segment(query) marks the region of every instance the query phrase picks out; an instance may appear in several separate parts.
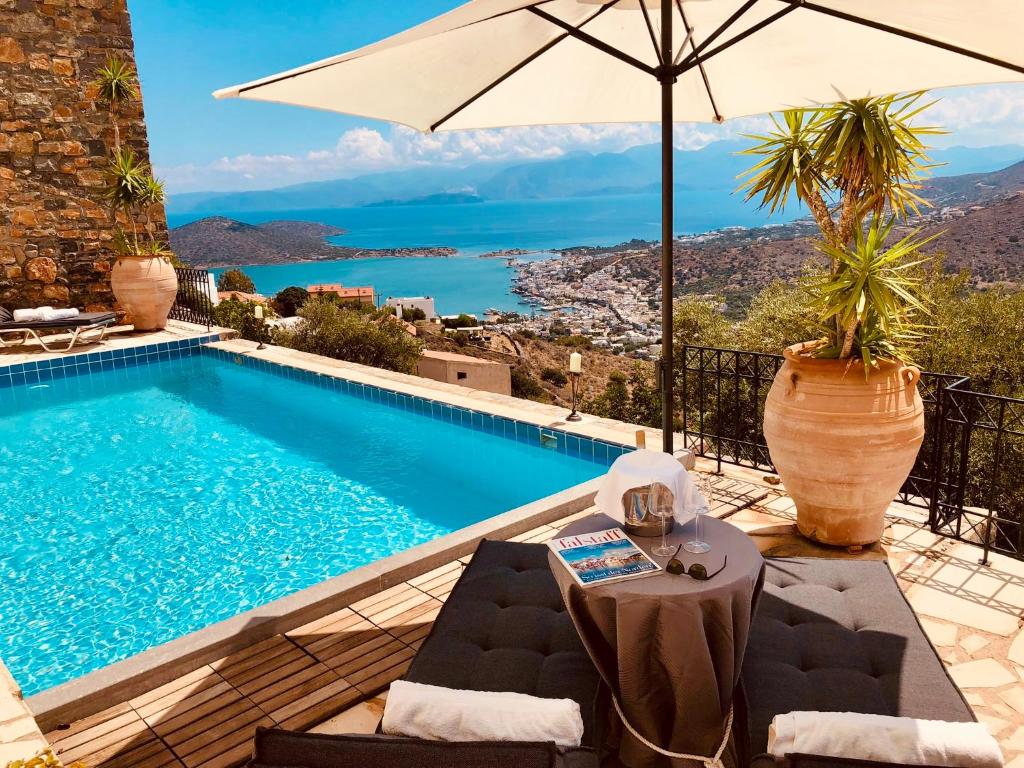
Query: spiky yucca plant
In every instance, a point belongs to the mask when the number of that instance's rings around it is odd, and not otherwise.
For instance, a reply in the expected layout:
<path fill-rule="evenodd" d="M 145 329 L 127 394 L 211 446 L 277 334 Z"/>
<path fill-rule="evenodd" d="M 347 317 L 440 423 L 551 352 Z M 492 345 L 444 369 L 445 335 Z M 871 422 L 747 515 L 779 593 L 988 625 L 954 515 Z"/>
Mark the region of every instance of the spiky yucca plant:
<path fill-rule="evenodd" d="M 106 104 L 110 115 L 114 138 L 114 150 L 115 154 L 121 150 L 119 124 L 121 107 L 139 97 L 136 72 L 133 67 L 122 59 L 112 56 L 98 72 L 93 84 L 97 87 L 99 101 Z"/>
<path fill-rule="evenodd" d="M 767 134 L 748 136 L 759 143 L 744 153 L 762 158 L 742 176 L 745 196 L 773 212 L 783 209 L 793 195 L 809 208 L 822 233 L 822 251 L 830 258 L 829 280 L 835 283 L 856 281 L 857 267 L 849 254 L 878 254 L 896 219 L 918 212 L 929 203 L 918 195 L 919 181 L 933 168 L 923 139 L 944 132 L 937 128 L 912 124 L 915 119 L 934 102 L 923 102 L 923 92 L 843 101 L 821 107 L 791 110 L 773 118 L 775 130 Z M 827 311 L 828 337 L 818 354 L 834 351 L 834 356 L 846 360 L 856 352 L 871 359 L 908 353 L 908 339 L 892 347 L 882 342 L 885 333 L 896 330 L 896 303 L 884 302 L 865 312 Z M 884 252 L 909 260 L 925 242 L 911 238 Z M 899 302 L 914 298 L 911 284 L 890 296 Z M 879 295 L 870 291 L 860 296 L 869 306 L 879 300 Z M 867 235 L 862 231 L 869 216 L 873 220 Z"/>

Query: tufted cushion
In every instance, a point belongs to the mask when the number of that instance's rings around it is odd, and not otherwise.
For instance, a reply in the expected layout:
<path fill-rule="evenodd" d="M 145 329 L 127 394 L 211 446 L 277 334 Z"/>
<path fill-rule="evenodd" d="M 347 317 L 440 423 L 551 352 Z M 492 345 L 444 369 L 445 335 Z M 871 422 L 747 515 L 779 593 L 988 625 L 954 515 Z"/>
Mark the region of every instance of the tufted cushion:
<path fill-rule="evenodd" d="M 1 306 L 0 307 L 0 323 L 8 323 L 13 322 L 13 314 L 7 309 Z"/>
<path fill-rule="evenodd" d="M 584 747 L 597 747 L 601 739 L 596 717 L 600 680 L 567 612 L 549 566 L 546 545 L 484 540 L 479 547 L 436 620 L 430 635 L 418 652 L 405 677 L 409 681 L 458 689 L 517 692 L 545 698 L 571 698 L 580 704 L 585 730 L 583 740 Z"/>
<path fill-rule="evenodd" d="M 950 679 L 885 562 L 803 558 L 768 560 L 764 587 L 752 627 L 741 677 L 748 708 L 747 718 L 752 755 L 766 750 L 768 728 L 775 715 L 793 711 L 843 711 L 953 721 L 972 721 L 973 714 Z"/>

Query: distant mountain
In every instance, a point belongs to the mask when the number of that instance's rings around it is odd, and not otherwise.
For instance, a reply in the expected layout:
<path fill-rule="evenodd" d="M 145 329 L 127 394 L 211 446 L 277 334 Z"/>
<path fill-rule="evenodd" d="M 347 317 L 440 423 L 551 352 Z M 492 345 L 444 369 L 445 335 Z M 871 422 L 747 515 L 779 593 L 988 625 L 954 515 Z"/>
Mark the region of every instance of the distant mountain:
<path fill-rule="evenodd" d="M 618 153 L 573 153 L 557 159 L 528 162 L 480 163 L 465 167 L 436 166 L 366 175 L 348 179 L 303 184 L 262 191 L 227 193 L 194 193 L 171 196 L 167 209 L 171 214 L 202 213 L 233 213 L 327 209 L 378 204 L 412 203 L 446 195 L 470 194 L 488 200 L 524 200 L 657 192 L 660 188 L 660 145 L 643 145 Z M 745 139 L 715 142 L 699 150 L 675 153 L 676 188 L 709 192 L 709 196 L 731 194 L 738 184 L 737 176 L 752 165 L 752 158 L 737 153 L 750 145 Z M 1024 159 L 1024 146 L 1009 145 L 979 148 L 954 147 L 933 151 L 938 176 L 991 172 Z"/>
<path fill-rule="evenodd" d="M 454 192 L 452 193 L 440 193 L 404 200 L 386 200 L 367 204 L 367 207 L 385 207 L 431 205 L 455 205 L 481 203 L 485 200 L 478 195 L 464 192 Z"/>
<path fill-rule="evenodd" d="M 994 172 L 984 173 L 969 173 L 964 175 L 933 179 L 923 186 L 922 194 L 938 206 L 960 205 L 985 202 L 1005 197 L 1024 188 L 1024 162 L 1017 162 L 1010 166 Z"/>

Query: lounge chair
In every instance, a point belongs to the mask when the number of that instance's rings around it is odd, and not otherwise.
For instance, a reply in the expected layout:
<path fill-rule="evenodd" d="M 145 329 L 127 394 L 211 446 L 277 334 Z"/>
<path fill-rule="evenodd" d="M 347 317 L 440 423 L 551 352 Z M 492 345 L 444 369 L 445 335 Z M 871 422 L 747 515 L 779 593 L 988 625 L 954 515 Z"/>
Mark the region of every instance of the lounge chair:
<path fill-rule="evenodd" d="M 806 558 L 768 559 L 764 585 L 747 646 L 741 680 L 745 707 L 737 708 L 736 737 L 747 731 L 753 768 L 795 768 L 865 764 L 855 761 L 809 755 L 788 758 L 780 763 L 766 753 L 769 726 L 776 715 L 799 711 L 849 712 L 954 722 L 974 722 L 974 715 L 944 667 L 885 562 Z"/>
<path fill-rule="evenodd" d="M 458 581 L 404 677 L 407 681 L 456 689 L 518 692 L 546 698 L 570 698 L 580 704 L 584 725 L 582 748 L 555 755 L 553 745 L 522 742 L 437 742 L 381 735 L 331 736 L 264 729 L 258 730 L 252 766 L 328 768 L 358 765 L 362 768 L 420 766 L 470 766 L 474 768 L 552 766 L 563 768 L 598 768 L 609 699 L 568 615 L 548 563 L 548 547 L 540 544 L 523 544 L 501 541 L 483 541 Z"/>
<path fill-rule="evenodd" d="M 98 343 L 102 341 L 109 326 L 117 320 L 114 312 L 103 312 L 81 313 L 75 317 L 61 320 L 15 322 L 10 312 L 0 306 L 0 347 L 9 348 L 21 345 L 33 337 L 47 352 L 68 352 L 78 344 Z M 47 344 L 46 337 L 70 331 L 71 337 L 66 347 L 54 349 Z M 20 333 L 21 339 L 8 340 L 3 337 Z M 83 335 L 98 330 L 98 335 L 87 337 Z"/>

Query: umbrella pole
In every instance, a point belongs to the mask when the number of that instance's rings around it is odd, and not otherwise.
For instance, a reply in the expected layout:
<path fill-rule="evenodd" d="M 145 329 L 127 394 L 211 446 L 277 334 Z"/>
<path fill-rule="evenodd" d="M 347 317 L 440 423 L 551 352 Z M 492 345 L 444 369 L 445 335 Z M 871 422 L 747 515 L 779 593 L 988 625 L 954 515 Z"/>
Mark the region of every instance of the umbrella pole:
<path fill-rule="evenodd" d="M 661 0 L 661 38 L 662 64 L 658 75 L 661 84 L 662 120 L 662 244 L 661 274 L 662 314 L 662 353 L 660 377 L 662 393 L 662 415 L 663 449 L 665 453 L 673 453 L 674 378 L 673 349 L 673 210 L 674 184 L 673 161 L 673 86 L 675 79 L 670 70 L 673 57 L 672 28 L 672 3 L 667 0 Z"/>

